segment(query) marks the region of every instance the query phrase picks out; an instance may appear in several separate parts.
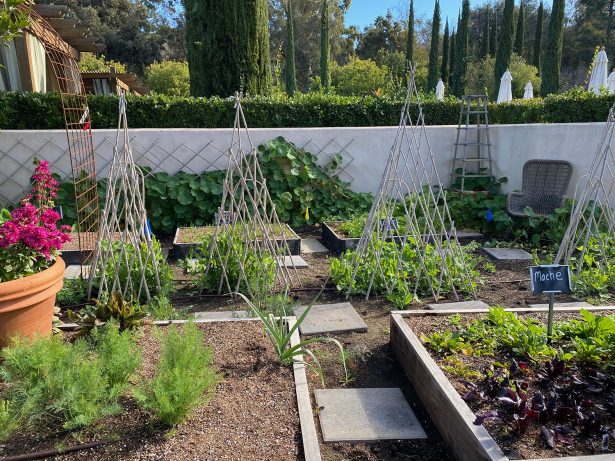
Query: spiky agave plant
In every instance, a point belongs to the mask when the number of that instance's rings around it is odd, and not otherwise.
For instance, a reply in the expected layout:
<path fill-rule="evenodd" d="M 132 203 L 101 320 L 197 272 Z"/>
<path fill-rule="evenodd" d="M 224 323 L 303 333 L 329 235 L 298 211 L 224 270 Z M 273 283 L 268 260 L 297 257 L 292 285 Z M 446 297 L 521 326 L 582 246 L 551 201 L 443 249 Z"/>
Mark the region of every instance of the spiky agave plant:
<path fill-rule="evenodd" d="M 310 366 L 316 371 L 320 378 L 322 385 L 324 386 L 324 376 L 320 362 L 312 351 L 305 347 L 316 342 L 327 342 L 335 344 L 340 352 L 340 359 L 344 372 L 343 384 L 348 384 L 354 380 L 349 374 L 346 362 L 346 355 L 342 345 L 337 339 L 326 337 L 317 337 L 304 340 L 292 345 L 291 340 L 294 334 L 306 318 L 313 305 L 315 300 L 310 303 L 294 323 L 290 322 L 283 309 L 277 317 L 272 313 L 268 313 L 263 304 L 267 298 L 256 296 L 254 303 L 241 293 L 237 293 L 248 305 L 253 313 L 257 316 L 264 326 L 267 335 L 273 345 L 280 364 L 284 366 L 299 363 Z M 304 354 L 309 355 L 314 362 L 313 366 L 302 359 Z"/>

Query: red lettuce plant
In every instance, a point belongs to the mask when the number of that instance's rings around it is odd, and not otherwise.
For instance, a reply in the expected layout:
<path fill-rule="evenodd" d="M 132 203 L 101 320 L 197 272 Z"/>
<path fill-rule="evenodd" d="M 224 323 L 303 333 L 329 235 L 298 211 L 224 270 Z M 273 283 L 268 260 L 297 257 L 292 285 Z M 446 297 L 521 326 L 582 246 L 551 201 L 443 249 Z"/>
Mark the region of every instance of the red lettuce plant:
<path fill-rule="evenodd" d="M 64 243 L 70 240 L 70 226 L 62 226 L 58 229 L 57 222 L 61 216 L 53 210 L 53 199 L 57 196 L 58 182 L 50 175 L 48 161 L 35 161 L 36 168 L 32 178 L 33 187 L 30 192 L 26 194 L 19 207 L 10 212 L 3 210 L 0 216 L 0 283 L 21 278 L 41 271 L 51 266 Z"/>

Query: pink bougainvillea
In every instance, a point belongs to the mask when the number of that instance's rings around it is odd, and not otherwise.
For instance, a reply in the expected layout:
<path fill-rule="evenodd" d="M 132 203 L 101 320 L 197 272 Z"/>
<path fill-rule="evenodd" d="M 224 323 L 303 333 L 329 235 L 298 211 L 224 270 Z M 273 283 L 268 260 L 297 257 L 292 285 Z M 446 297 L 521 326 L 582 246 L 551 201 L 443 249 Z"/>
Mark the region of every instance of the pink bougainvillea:
<path fill-rule="evenodd" d="M 36 168 L 32 178 L 32 189 L 21 202 L 21 206 L 13 210 L 10 214 L 10 218 L 0 224 L 0 260 L 4 262 L 0 267 L 0 282 L 16 279 L 38 272 L 50 266 L 61 249 L 63 244 L 70 240 L 70 226 L 62 226 L 58 227 L 57 222 L 60 218 L 59 214 L 53 210 L 53 200 L 57 194 L 58 182 L 52 177 L 47 161 L 36 162 Z"/>
<path fill-rule="evenodd" d="M 22 202 L 28 202 L 32 203 L 39 208 L 48 208 L 53 207 L 53 201 L 57 195 L 58 183 L 53 177 L 49 169 L 49 162 L 43 160 L 41 161 L 35 161 L 36 167 L 31 179 L 33 186 L 31 191 L 27 193 Z"/>

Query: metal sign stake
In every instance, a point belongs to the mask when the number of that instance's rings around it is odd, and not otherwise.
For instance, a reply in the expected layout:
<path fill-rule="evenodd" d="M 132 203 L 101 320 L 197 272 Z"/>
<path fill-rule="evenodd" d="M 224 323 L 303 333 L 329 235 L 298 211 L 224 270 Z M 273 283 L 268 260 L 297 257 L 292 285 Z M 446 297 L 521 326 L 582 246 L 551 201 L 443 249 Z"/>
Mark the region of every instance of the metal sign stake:
<path fill-rule="evenodd" d="M 548 319 L 547 342 L 547 343 L 550 347 L 552 343 L 552 331 L 554 311 L 555 292 L 550 292 L 549 295 L 549 302 Z"/>

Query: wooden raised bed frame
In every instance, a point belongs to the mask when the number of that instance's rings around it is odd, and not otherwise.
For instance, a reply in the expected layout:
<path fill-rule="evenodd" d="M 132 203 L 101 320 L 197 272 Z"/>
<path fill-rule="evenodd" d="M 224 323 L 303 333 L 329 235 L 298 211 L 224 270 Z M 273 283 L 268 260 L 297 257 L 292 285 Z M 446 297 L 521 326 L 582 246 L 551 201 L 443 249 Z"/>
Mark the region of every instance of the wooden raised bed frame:
<path fill-rule="evenodd" d="M 407 377 L 412 384 L 434 423 L 449 446 L 458 461 L 505 461 L 509 459 L 488 432 L 482 425 L 474 425 L 475 415 L 463 400 L 405 320 L 408 316 L 428 316 L 488 313 L 487 309 L 431 311 L 417 310 L 391 312 L 390 345 Z M 563 461 L 604 461 L 613 460 L 613 454 L 551 458 L 547 459 Z M 546 308 L 528 308 L 526 309 L 505 309 L 517 313 L 546 312 Z M 613 310 L 614 306 L 585 308 L 590 311 Z M 578 308 L 556 308 L 557 312 L 579 312 Z M 532 461 L 548 461 L 545 459 L 535 459 Z"/>
<path fill-rule="evenodd" d="M 326 247 L 333 253 L 342 253 L 350 249 L 354 249 L 357 245 L 360 239 L 358 238 L 348 238 L 338 235 L 334 229 L 328 224 L 335 224 L 343 222 L 341 221 L 322 222 L 322 236 Z"/>
<path fill-rule="evenodd" d="M 330 224 L 337 224 L 343 221 L 330 221 L 322 223 L 322 236 L 326 246 L 332 253 L 342 253 L 348 250 L 356 248 L 360 239 L 361 238 L 341 237 Z M 467 244 L 473 241 L 484 241 L 485 239 L 483 234 L 476 232 L 457 231 L 457 237 L 460 244 Z M 393 240 L 399 243 L 401 239 L 397 237 L 393 239 L 388 239 L 389 241 Z"/>
<path fill-rule="evenodd" d="M 182 259 L 188 257 L 191 251 L 195 250 L 199 244 L 197 243 L 184 243 L 179 241 L 181 229 L 189 229 L 186 227 L 181 227 L 176 229 L 176 231 L 173 242 L 173 248 L 171 253 L 174 260 Z M 291 255 L 300 255 L 301 251 L 301 238 L 286 224 L 282 224 L 285 228 L 285 232 L 292 237 L 285 239 Z M 214 226 L 200 226 L 203 228 L 214 228 Z M 279 245 L 283 242 L 280 240 L 276 239 Z"/>

